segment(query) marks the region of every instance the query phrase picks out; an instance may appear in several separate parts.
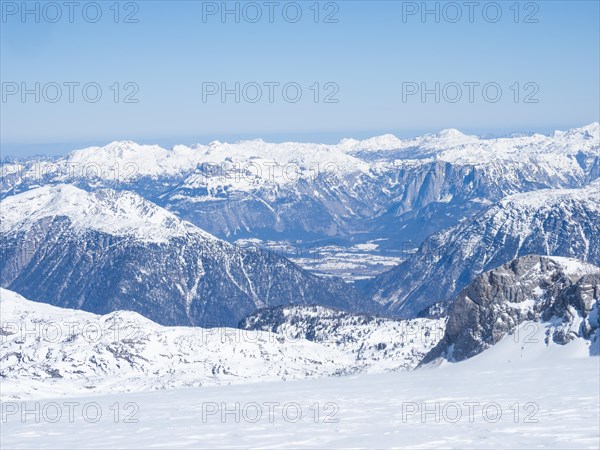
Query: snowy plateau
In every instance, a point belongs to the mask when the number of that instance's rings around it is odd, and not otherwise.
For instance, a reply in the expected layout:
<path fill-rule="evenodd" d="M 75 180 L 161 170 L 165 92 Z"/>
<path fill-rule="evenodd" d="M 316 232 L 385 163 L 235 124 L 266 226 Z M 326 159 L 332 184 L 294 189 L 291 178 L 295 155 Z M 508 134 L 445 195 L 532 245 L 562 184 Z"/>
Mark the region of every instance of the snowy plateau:
<path fill-rule="evenodd" d="M 361 141 L 346 138 L 336 144 L 268 143 L 261 140 L 174 146 L 170 149 L 124 141 L 77 150 L 58 158 L 38 157 L 0 160 L 0 448 L 600 448 L 600 126 L 595 124 L 555 133 L 488 138 L 467 135 L 453 129 L 404 140 L 388 134 Z"/>

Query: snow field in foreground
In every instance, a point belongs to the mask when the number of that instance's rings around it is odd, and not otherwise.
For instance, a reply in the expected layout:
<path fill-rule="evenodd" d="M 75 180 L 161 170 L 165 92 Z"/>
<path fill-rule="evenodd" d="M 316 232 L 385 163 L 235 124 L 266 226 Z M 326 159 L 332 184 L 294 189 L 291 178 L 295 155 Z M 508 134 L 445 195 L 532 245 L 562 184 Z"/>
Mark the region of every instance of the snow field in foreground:
<path fill-rule="evenodd" d="M 589 349 L 583 341 L 577 340 L 563 346 L 543 343 L 544 327 L 538 326 L 536 335 L 526 342 L 509 336 L 489 350 L 465 362 L 404 372 L 336 378 L 182 389 L 22 402 L 3 402 L 2 407 L 2 436 L 0 444 L 4 448 L 214 448 L 237 447 L 285 448 L 366 447 L 455 448 L 598 448 L 600 441 L 600 358 L 587 356 Z M 526 323 L 521 327 L 529 331 L 532 325 Z"/>

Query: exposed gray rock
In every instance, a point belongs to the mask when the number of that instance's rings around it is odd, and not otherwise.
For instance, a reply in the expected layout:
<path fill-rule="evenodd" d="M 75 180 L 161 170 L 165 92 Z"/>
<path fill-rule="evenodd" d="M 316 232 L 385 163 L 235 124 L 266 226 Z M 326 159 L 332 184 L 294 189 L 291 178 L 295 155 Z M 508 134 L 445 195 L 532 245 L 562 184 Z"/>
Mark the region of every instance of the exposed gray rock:
<path fill-rule="evenodd" d="M 472 357 L 498 342 L 505 336 L 514 332 L 518 325 L 525 321 L 536 321 L 553 322 L 545 339 L 560 344 L 565 344 L 577 337 L 593 340 L 592 353 L 596 352 L 599 342 L 598 304 L 600 297 L 600 268 L 572 259 L 529 255 L 515 260 L 478 276 L 468 287 L 464 288 L 451 305 L 444 337 L 439 343 L 423 360 L 424 364 L 441 357 L 451 361 L 459 361 Z"/>

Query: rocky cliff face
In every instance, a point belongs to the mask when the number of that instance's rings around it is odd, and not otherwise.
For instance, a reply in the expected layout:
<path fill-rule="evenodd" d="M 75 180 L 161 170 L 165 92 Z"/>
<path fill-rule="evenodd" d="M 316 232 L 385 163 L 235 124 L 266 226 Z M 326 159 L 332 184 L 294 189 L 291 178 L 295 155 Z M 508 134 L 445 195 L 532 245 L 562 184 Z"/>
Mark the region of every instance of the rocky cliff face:
<path fill-rule="evenodd" d="M 600 295 L 600 268 L 574 259 L 530 255 L 515 260 L 477 276 L 473 282 L 461 291 L 450 307 L 445 335 L 437 345 L 423 360 L 424 364 L 441 357 L 451 361 L 460 361 L 471 357 L 494 345 L 507 335 L 513 333 L 523 321 L 549 322 L 545 340 L 565 344 L 578 337 L 592 341 L 590 352 L 597 355 L 600 342 L 599 303 Z M 526 345 L 527 336 L 514 336 Z"/>

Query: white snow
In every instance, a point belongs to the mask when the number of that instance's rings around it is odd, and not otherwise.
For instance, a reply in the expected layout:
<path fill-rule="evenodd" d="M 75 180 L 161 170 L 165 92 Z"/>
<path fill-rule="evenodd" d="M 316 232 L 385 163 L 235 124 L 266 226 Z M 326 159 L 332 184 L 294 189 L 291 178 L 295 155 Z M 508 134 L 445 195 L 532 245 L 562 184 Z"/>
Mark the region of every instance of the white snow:
<path fill-rule="evenodd" d="M 562 346 L 545 347 L 542 340 L 543 328 L 532 334 L 539 342 L 528 344 L 509 335 L 493 348 L 465 362 L 405 372 L 298 381 L 180 389 L 141 393 L 82 396 L 66 399 L 4 403 L 1 444 L 3 448 L 305 448 L 501 448 L 508 449 L 539 448 L 598 448 L 600 437 L 599 407 L 600 387 L 600 359 L 584 356 L 579 340 Z M 63 414 L 54 424 L 57 410 Z M 34 411 L 23 416 L 23 410 Z"/>
<path fill-rule="evenodd" d="M 390 321 L 379 330 L 362 326 L 360 333 L 365 341 L 343 342 L 346 331 L 342 326 L 338 336 L 333 332 L 328 342 L 318 343 L 299 338 L 286 330 L 279 334 L 229 328 L 163 327 L 131 311 L 118 311 L 102 316 L 76 310 L 65 309 L 30 301 L 11 291 L 0 288 L 0 351 L 2 387 L 0 393 L 1 400 L 53 397 L 57 396 L 150 390 L 187 386 L 199 386 L 308 378 L 366 371 L 373 372 L 414 368 L 420 360 L 442 337 L 444 328 L 443 320 L 416 319 L 408 322 Z M 426 335 L 424 330 L 438 330 Z M 384 349 L 378 349 L 377 344 L 383 344 Z"/>
<path fill-rule="evenodd" d="M 578 154 L 600 154 L 600 135 L 598 122 L 582 127 L 547 135 L 517 136 L 489 139 L 464 134 L 454 128 L 409 139 L 401 139 L 389 134 L 363 140 L 343 139 L 337 144 L 302 143 L 298 142 L 269 143 L 260 139 L 226 143 L 214 141 L 209 144 L 178 145 L 168 150 L 157 145 L 143 145 L 130 141 L 115 141 L 101 147 L 97 146 L 74 151 L 64 158 L 44 163 L 42 168 L 36 166 L 29 175 L 34 178 L 41 173 L 58 173 L 64 182 L 74 176 L 93 177 L 108 180 L 133 181 L 141 177 L 159 178 L 164 177 L 190 175 L 184 186 L 191 187 L 204 183 L 205 178 L 218 179 L 239 189 L 246 189 L 257 184 L 272 183 L 290 184 L 301 176 L 305 178 L 325 173 L 329 176 L 374 171 L 396 164 L 407 165 L 433 161 L 477 165 L 507 162 L 527 163 L 535 160 L 539 166 L 550 173 L 560 166 L 565 173 L 581 171 L 574 156 Z M 212 176 L 194 174 L 195 169 L 202 164 L 213 165 Z M 3 165 L 3 171 L 10 173 L 21 171 L 25 168 L 17 164 L 9 163 Z"/>
<path fill-rule="evenodd" d="M 364 141 L 344 140 L 340 142 L 339 147 L 351 154 L 363 151 L 386 151 L 395 150 L 394 157 L 398 159 L 434 159 L 440 161 L 478 165 L 494 161 L 524 161 L 530 158 L 537 158 L 548 161 L 558 159 L 567 161 L 562 157 L 592 150 L 600 151 L 600 135 L 599 126 L 597 122 L 586 126 L 569 130 L 564 132 L 558 131 L 548 136 L 537 134 L 529 136 L 516 136 L 490 139 L 486 139 L 470 135 L 466 135 L 455 129 L 443 130 L 437 133 L 401 140 L 389 135 L 368 139 Z"/>
<path fill-rule="evenodd" d="M 75 229 L 80 231 L 95 230 L 118 236 L 130 236 L 144 241 L 163 242 L 174 236 L 183 236 L 189 233 L 201 234 L 205 239 L 217 239 L 188 222 L 183 221 L 173 214 L 144 199 L 135 193 L 105 189 L 94 192 L 85 191 L 74 186 L 66 185 L 45 186 L 6 198 L 0 202 L 0 230 L 4 233 L 26 230 L 42 219 L 51 219 L 57 217 L 68 217 Z"/>
<path fill-rule="evenodd" d="M 499 202 L 504 207 L 510 206 L 523 209 L 532 209 L 547 210 L 562 203 L 571 203 L 575 201 L 585 201 L 595 211 L 600 211 L 600 183 L 593 183 L 582 189 L 540 189 L 540 190 L 514 194 L 506 197 Z"/>
<path fill-rule="evenodd" d="M 95 169 L 100 172 L 108 175 L 107 167 L 113 167 L 120 170 L 123 174 L 131 174 L 133 178 L 141 175 L 162 176 L 175 175 L 184 172 L 198 163 L 197 152 L 190 148 L 182 145 L 175 146 L 171 151 L 156 145 L 141 145 L 131 141 L 114 141 L 102 147 L 91 147 L 71 152 L 67 158 L 67 163 L 72 167 L 84 167 L 91 171 Z M 120 164 L 115 166 L 116 162 Z"/>
<path fill-rule="evenodd" d="M 592 264 L 572 258 L 562 257 L 556 256 L 552 256 L 552 260 L 558 263 L 564 268 L 566 273 L 575 278 L 579 278 L 585 274 L 591 273 L 598 272 L 598 268 Z"/>

